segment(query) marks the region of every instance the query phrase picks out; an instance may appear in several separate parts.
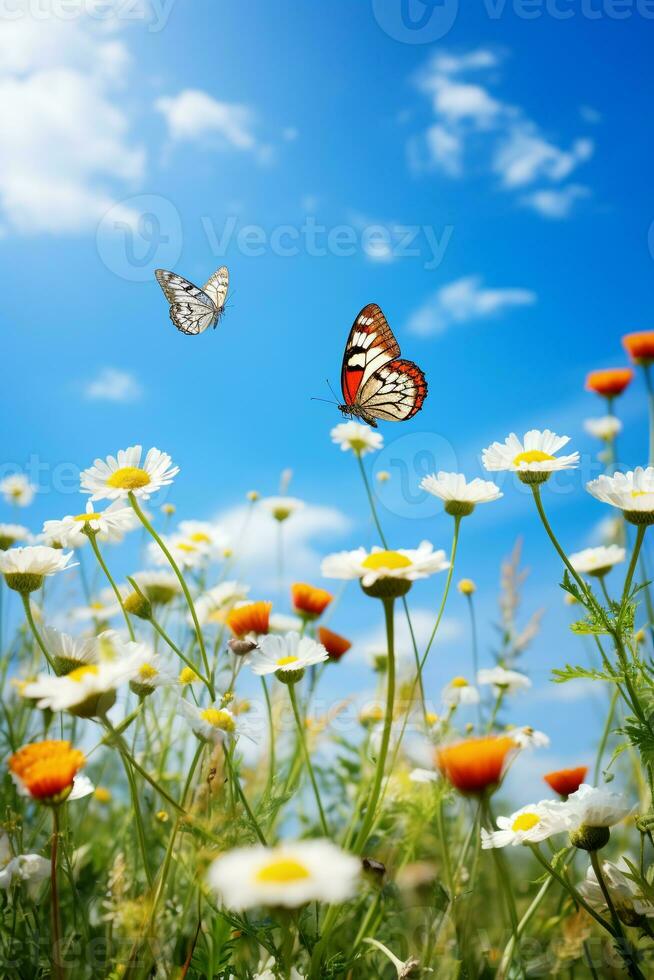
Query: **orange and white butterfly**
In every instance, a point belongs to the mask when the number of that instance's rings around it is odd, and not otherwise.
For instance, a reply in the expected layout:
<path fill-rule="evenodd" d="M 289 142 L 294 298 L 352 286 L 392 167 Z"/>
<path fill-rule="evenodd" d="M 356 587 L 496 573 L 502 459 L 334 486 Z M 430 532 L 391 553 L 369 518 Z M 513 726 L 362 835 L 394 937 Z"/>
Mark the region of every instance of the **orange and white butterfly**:
<path fill-rule="evenodd" d="M 380 307 L 375 304 L 368 304 L 358 313 L 350 332 L 342 361 L 341 382 L 344 404 L 338 406 L 343 413 L 360 418 L 374 428 L 377 424 L 375 419 L 398 421 L 409 419 L 422 408 L 427 392 L 427 383 L 423 372 L 411 361 L 400 358 L 400 348 Z"/>
<path fill-rule="evenodd" d="M 215 328 L 223 314 L 229 285 L 229 275 L 227 267 L 223 266 L 216 271 L 201 289 L 176 273 L 161 269 L 155 270 L 155 275 L 170 305 L 169 317 L 177 329 L 188 335 L 198 335 L 212 326 Z"/>

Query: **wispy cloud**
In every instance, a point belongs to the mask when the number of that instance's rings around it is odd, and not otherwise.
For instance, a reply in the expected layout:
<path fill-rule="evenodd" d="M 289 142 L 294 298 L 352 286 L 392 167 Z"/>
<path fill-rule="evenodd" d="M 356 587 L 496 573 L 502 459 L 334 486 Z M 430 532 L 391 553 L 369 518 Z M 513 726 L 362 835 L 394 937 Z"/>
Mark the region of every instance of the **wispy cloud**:
<path fill-rule="evenodd" d="M 263 160 L 269 157 L 272 148 L 260 142 L 255 133 L 256 125 L 256 113 L 247 105 L 222 101 L 199 89 L 184 89 L 174 96 L 162 97 L 155 101 L 155 107 L 165 118 L 170 138 L 176 142 L 214 143 L 219 146 L 252 153 Z"/>
<path fill-rule="evenodd" d="M 425 336 L 439 334 L 453 326 L 500 316 L 504 312 L 514 308 L 533 305 L 537 300 L 536 294 L 531 290 L 515 287 L 491 288 L 485 287 L 481 277 L 473 275 L 461 278 L 443 286 L 409 317 L 407 327 L 410 332 Z"/>
<path fill-rule="evenodd" d="M 520 201 L 547 218 L 567 218 L 578 200 L 589 195 L 588 189 L 580 185 L 563 185 L 570 175 L 593 156 L 594 142 L 586 137 L 574 138 L 569 147 L 561 146 L 552 140 L 521 106 L 505 101 L 494 90 L 503 57 L 493 50 L 481 48 L 462 54 L 437 53 L 417 78 L 417 86 L 430 100 L 433 120 L 420 136 L 414 138 L 409 147 L 409 159 L 414 171 L 421 172 L 437 170 L 454 179 L 481 172 L 497 179 L 499 188 L 511 192 L 522 189 L 534 189 Z"/>
<path fill-rule="evenodd" d="M 138 400 L 142 395 L 142 388 L 136 378 L 128 372 L 107 367 L 100 370 L 98 375 L 84 386 L 84 396 L 90 400 L 100 400 L 125 403 Z"/>

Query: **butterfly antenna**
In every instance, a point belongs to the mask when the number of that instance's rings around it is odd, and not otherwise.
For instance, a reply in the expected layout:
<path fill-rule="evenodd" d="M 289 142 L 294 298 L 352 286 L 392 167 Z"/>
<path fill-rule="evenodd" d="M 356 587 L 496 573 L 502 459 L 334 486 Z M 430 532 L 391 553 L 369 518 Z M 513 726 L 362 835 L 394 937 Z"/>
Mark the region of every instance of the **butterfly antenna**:
<path fill-rule="evenodd" d="M 339 402 L 317 397 L 311 397 L 310 401 L 311 400 L 319 401 L 332 405 L 336 405 L 337 407 Z"/>
<path fill-rule="evenodd" d="M 328 386 L 330 391 L 336 400 L 336 404 L 339 404 L 338 401 L 336 394 L 328 378 L 327 380 L 326 378 L 326 382 Z"/>

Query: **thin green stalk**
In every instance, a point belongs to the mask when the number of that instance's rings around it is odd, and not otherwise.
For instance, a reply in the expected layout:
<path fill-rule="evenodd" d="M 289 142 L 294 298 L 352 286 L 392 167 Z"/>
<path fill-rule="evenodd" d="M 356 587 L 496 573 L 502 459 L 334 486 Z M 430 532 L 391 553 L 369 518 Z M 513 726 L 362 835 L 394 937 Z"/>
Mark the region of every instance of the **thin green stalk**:
<path fill-rule="evenodd" d="M 323 834 L 327 837 L 331 836 L 325 815 L 322 804 L 319 790 L 306 740 L 304 725 L 298 707 L 294 683 L 289 683 L 288 687 L 290 700 L 298 732 L 299 739 L 304 756 L 319 813 Z"/>
<path fill-rule="evenodd" d="M 149 864 L 149 858 L 138 789 L 132 768 L 124 753 L 120 752 L 121 758 L 125 771 L 129 786 L 137 833 L 141 855 L 141 859 L 149 887 L 151 888 L 153 883 L 152 873 Z"/>
<path fill-rule="evenodd" d="M 473 676 L 473 683 L 476 683 L 479 666 L 477 629 L 473 598 L 472 594 L 466 594 L 466 599 L 468 606 L 470 622 L 472 654 Z M 480 728 L 482 724 L 482 716 L 481 701 L 477 701 L 477 710 L 478 720 Z"/>
<path fill-rule="evenodd" d="M 115 744 L 121 754 L 133 769 L 137 771 L 162 797 L 167 802 L 177 811 L 186 816 L 184 809 L 137 761 L 130 751 L 125 742 L 105 715 L 101 720 L 101 722 L 111 737 L 111 741 Z"/>
<path fill-rule="evenodd" d="M 269 734 L 269 744 L 268 751 L 269 759 L 268 774 L 265 793 L 269 794 L 273 786 L 275 771 L 275 726 L 271 700 L 266 681 L 262 674 L 261 680 L 266 706 Z"/>
<path fill-rule="evenodd" d="M 207 678 L 211 677 L 211 672 L 203 636 L 193 601 L 184 577 L 166 545 L 147 518 L 140 507 L 132 491 L 129 495 L 130 502 L 137 516 L 145 528 L 153 538 L 163 552 L 172 568 L 180 584 L 188 606 L 194 626 L 201 654 L 205 674 Z M 215 698 L 215 692 L 211 686 L 212 698 Z"/>
<path fill-rule="evenodd" d="M 135 641 L 135 636 L 129 616 L 125 608 L 123 598 L 118 587 L 109 570 L 102 556 L 96 540 L 97 532 L 92 529 L 89 525 L 85 525 L 85 532 L 91 544 L 92 549 L 102 570 L 110 584 L 122 611 L 131 640 Z"/>
<path fill-rule="evenodd" d="M 647 527 L 646 525 L 638 525 L 637 530 L 636 539 L 633 550 L 624 585 L 622 596 L 622 604 L 624 604 L 631 590 L 631 586 L 636 566 L 641 549 Z"/>
<path fill-rule="evenodd" d="M 420 672 L 422 672 L 432 645 L 436 636 L 445 608 L 453 576 L 461 521 L 462 517 L 458 515 L 454 517 L 454 531 L 452 541 L 449 565 L 446 582 L 440 606 L 434 626 L 428 643 L 420 662 Z"/>
<path fill-rule="evenodd" d="M 583 907 L 588 914 L 603 928 L 615 938 L 615 933 L 613 927 L 601 916 L 596 911 L 581 895 L 545 858 L 536 844 L 529 844 L 530 849 L 538 861 L 545 869 L 571 896 L 577 905 Z"/>
<path fill-rule="evenodd" d="M 618 699 L 620 692 L 616 686 L 612 694 L 605 724 L 598 748 L 594 770 L 593 785 L 597 786 L 601 769 L 602 758 L 610 735 Z"/>
<path fill-rule="evenodd" d="M 149 621 L 154 629 L 164 641 L 182 661 L 188 667 L 192 670 L 205 685 L 211 694 L 215 694 L 215 691 L 209 679 L 203 675 L 202 671 L 192 662 L 174 642 L 160 624 L 152 616 Z"/>
<path fill-rule="evenodd" d="M 39 648 L 45 657 L 48 664 L 54 672 L 54 663 L 42 639 L 34 621 L 30 603 L 29 594 L 20 593 L 24 608 L 26 619 Z"/>
<path fill-rule="evenodd" d="M 512 936 L 505 948 L 497 973 L 497 980 L 504 980 L 510 968 L 514 953 L 515 953 L 516 945 L 529 922 L 540 906 L 554 880 L 552 877 L 548 877 L 542 885 L 538 892 L 518 923 L 515 935 Z"/>
<path fill-rule="evenodd" d="M 52 963 L 54 976 L 62 979 L 64 975 L 60 957 L 62 952 L 61 947 L 61 924 L 57 875 L 58 859 L 59 831 L 59 806 L 52 806 L 52 833 L 50 869 L 51 891 L 51 909 L 52 931 L 51 937 L 52 947 Z"/>
<path fill-rule="evenodd" d="M 233 785 L 242 804 L 246 812 L 251 825 L 259 841 L 262 845 L 267 846 L 267 841 L 253 812 L 250 806 L 237 774 L 234 768 L 230 753 L 225 745 L 223 745 L 224 755 L 227 768 L 229 773 L 230 781 Z"/>
<path fill-rule="evenodd" d="M 597 851 L 590 851 L 589 855 L 591 863 L 611 917 L 617 946 L 628 973 L 633 978 L 643 978 L 643 974 L 637 966 L 635 953 L 627 939 L 604 878 L 600 860 Z"/>

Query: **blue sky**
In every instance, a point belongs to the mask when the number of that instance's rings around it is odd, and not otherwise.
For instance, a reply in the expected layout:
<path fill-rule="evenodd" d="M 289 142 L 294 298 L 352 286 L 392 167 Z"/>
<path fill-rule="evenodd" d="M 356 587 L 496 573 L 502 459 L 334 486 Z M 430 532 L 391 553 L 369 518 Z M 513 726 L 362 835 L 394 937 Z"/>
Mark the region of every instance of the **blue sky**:
<path fill-rule="evenodd" d="M 0 248 L 4 271 L 4 472 L 43 465 L 37 501 L 21 518 L 38 530 L 43 520 L 76 510 L 73 469 L 136 441 L 166 449 L 183 470 L 170 494 L 181 517 L 209 518 L 240 505 L 248 488 L 274 494 L 282 469 L 293 469 L 291 492 L 313 505 L 295 537 L 301 574 L 316 576 L 319 553 L 375 541 L 354 463 L 328 442 L 337 409 L 309 399 L 330 396 L 324 380 L 337 384 L 344 341 L 357 310 L 371 300 L 382 305 L 406 355 L 424 367 L 431 389 L 423 412 L 408 424 L 382 426 L 387 448 L 374 465 L 394 473 L 379 506 L 392 543 L 412 547 L 424 536 L 448 548 L 450 525 L 433 507 L 406 508 L 398 459 L 417 483 L 423 461 L 481 476 L 480 450 L 509 432 L 547 426 L 571 435 L 585 465 L 545 499 L 570 551 L 587 545 L 606 511 L 583 493 L 583 479 L 597 471 L 596 448 L 581 423 L 602 408 L 582 387 L 587 369 L 623 363 L 620 333 L 650 326 L 653 261 L 648 241 L 654 212 L 649 161 L 652 82 L 647 9 L 601 2 L 534 6 L 479 4 L 445 8 L 455 21 L 443 37 L 398 39 L 397 5 L 389 2 L 276 3 L 197 0 L 191 4 L 112 3 L 113 16 L 39 17 L 37 2 L 26 2 L 0 36 L 4 174 L 0 175 Z M 544 627 L 525 664 L 540 691 L 553 664 L 584 658 L 571 636 L 557 585 L 558 570 L 525 493 L 508 483 L 504 499 L 465 521 L 459 570 L 479 583 L 479 614 L 490 659 L 499 564 L 520 535 L 530 567 L 524 609 L 547 608 Z M 163 264 L 201 283 L 224 261 L 230 267 L 233 299 L 217 331 L 192 339 L 175 332 L 151 270 Z M 590 739 L 579 718 L 594 726 L 594 707 L 584 697 L 571 703 L 533 692 L 521 705 L 518 720 L 547 728 L 556 760 L 587 752 Z M 452 632 L 430 670 L 434 692 L 468 657 L 464 602 L 456 595 L 448 612 Z M 646 423 L 641 385 L 636 383 L 621 404 L 627 423 L 620 451 L 627 464 L 645 463 Z M 379 611 L 349 590 L 333 624 L 363 639 Z M 414 590 L 423 609 L 434 603 L 434 582 Z M 134 554 L 113 558 L 119 572 L 133 569 Z M 363 668 L 351 668 L 353 686 L 367 683 Z"/>

